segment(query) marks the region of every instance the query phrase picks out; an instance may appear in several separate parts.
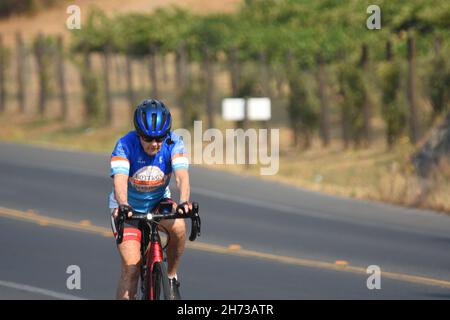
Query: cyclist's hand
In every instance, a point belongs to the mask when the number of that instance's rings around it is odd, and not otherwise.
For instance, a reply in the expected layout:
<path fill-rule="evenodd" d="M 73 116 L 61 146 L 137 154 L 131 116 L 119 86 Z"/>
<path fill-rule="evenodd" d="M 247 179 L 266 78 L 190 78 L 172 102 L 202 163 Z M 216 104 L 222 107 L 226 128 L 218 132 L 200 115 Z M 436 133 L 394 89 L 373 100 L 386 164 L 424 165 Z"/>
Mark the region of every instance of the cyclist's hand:
<path fill-rule="evenodd" d="M 119 212 L 123 214 L 124 212 L 129 219 L 132 215 L 132 207 L 130 205 L 126 204 L 121 204 L 117 210 L 117 214 L 118 216 Z M 116 211 L 113 213 L 116 214 Z"/>
<path fill-rule="evenodd" d="M 176 212 L 179 214 L 185 214 L 189 213 L 192 209 L 192 204 L 190 202 L 186 201 L 181 203 L 177 206 Z"/>

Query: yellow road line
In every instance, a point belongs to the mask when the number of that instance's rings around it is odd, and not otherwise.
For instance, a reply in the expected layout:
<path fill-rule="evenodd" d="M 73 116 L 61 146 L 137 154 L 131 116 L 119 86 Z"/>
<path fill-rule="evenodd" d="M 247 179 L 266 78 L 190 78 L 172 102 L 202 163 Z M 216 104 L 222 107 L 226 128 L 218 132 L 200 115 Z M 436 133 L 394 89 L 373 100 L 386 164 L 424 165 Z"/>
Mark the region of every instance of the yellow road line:
<path fill-rule="evenodd" d="M 187 248 L 207 252 L 262 259 L 274 262 L 282 263 L 299 266 L 324 269 L 336 271 L 348 272 L 367 275 L 366 268 L 350 266 L 348 263 L 334 263 L 279 255 L 243 249 L 236 245 L 228 247 L 205 243 L 196 241 L 198 242 L 187 243 Z M 112 233 L 110 229 L 94 225 L 88 220 L 82 220 L 79 222 L 70 221 L 41 215 L 33 211 L 22 211 L 0 207 L 0 216 L 37 224 L 43 226 L 50 226 L 102 235 L 108 237 L 112 237 Z M 382 271 L 382 277 L 417 284 L 450 288 L 450 281 L 412 275 Z"/>
<path fill-rule="evenodd" d="M 37 223 L 38 225 L 45 226 L 52 226 L 61 228 L 66 229 L 86 232 L 90 233 L 99 234 L 106 236 L 112 236 L 112 231 L 106 228 L 92 225 L 91 223 L 87 223 L 87 220 L 82 220 L 79 222 L 75 222 L 67 220 L 50 217 L 38 214 L 33 211 L 22 211 L 0 207 L 0 215 L 2 216 L 24 221 Z"/>

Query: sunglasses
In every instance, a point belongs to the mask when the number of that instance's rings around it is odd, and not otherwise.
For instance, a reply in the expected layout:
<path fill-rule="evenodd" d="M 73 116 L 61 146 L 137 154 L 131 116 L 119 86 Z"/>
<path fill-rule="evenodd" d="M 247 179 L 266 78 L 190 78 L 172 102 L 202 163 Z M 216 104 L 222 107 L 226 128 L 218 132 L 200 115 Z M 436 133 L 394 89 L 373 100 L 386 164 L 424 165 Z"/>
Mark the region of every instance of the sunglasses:
<path fill-rule="evenodd" d="M 150 142 L 157 141 L 155 142 L 160 143 L 164 141 L 165 137 L 151 137 L 139 136 L 146 142 Z"/>

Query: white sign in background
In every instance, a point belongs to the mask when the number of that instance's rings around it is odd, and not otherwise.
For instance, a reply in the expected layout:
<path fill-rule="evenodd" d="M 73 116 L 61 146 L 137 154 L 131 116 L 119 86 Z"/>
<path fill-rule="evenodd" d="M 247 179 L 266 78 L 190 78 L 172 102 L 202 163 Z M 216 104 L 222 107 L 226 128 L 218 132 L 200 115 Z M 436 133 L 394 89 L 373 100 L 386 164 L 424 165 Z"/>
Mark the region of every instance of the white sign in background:
<path fill-rule="evenodd" d="M 247 101 L 247 119 L 254 121 L 266 121 L 271 119 L 271 102 L 269 98 L 249 98 Z"/>
<path fill-rule="evenodd" d="M 245 116 L 245 99 L 239 98 L 225 98 L 222 102 L 222 115 L 224 120 L 231 121 L 239 121 L 244 120 Z"/>

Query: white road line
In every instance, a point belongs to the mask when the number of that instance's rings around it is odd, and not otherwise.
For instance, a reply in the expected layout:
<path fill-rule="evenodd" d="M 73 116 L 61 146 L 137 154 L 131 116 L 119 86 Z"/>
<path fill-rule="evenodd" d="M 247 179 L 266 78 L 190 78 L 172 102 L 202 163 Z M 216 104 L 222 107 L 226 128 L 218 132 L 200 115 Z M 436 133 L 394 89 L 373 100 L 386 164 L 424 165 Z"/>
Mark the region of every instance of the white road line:
<path fill-rule="evenodd" d="M 309 213 L 304 210 L 300 208 L 296 208 L 277 203 L 274 203 L 262 200 L 258 200 L 239 196 L 226 194 L 210 190 L 198 187 L 191 187 L 191 192 L 200 194 L 205 196 L 233 202 L 238 203 L 254 206 L 265 209 L 270 209 L 275 211 L 279 211 L 287 213 L 299 215 L 299 214 L 327 219 L 336 218 L 335 215 L 315 210 L 314 213 Z"/>
<path fill-rule="evenodd" d="M 0 280 L 0 286 L 2 286 L 19 290 L 25 291 L 42 295 L 63 300 L 85 300 L 87 299 L 79 297 L 72 295 L 70 295 L 53 291 L 49 290 L 22 284 Z"/>

